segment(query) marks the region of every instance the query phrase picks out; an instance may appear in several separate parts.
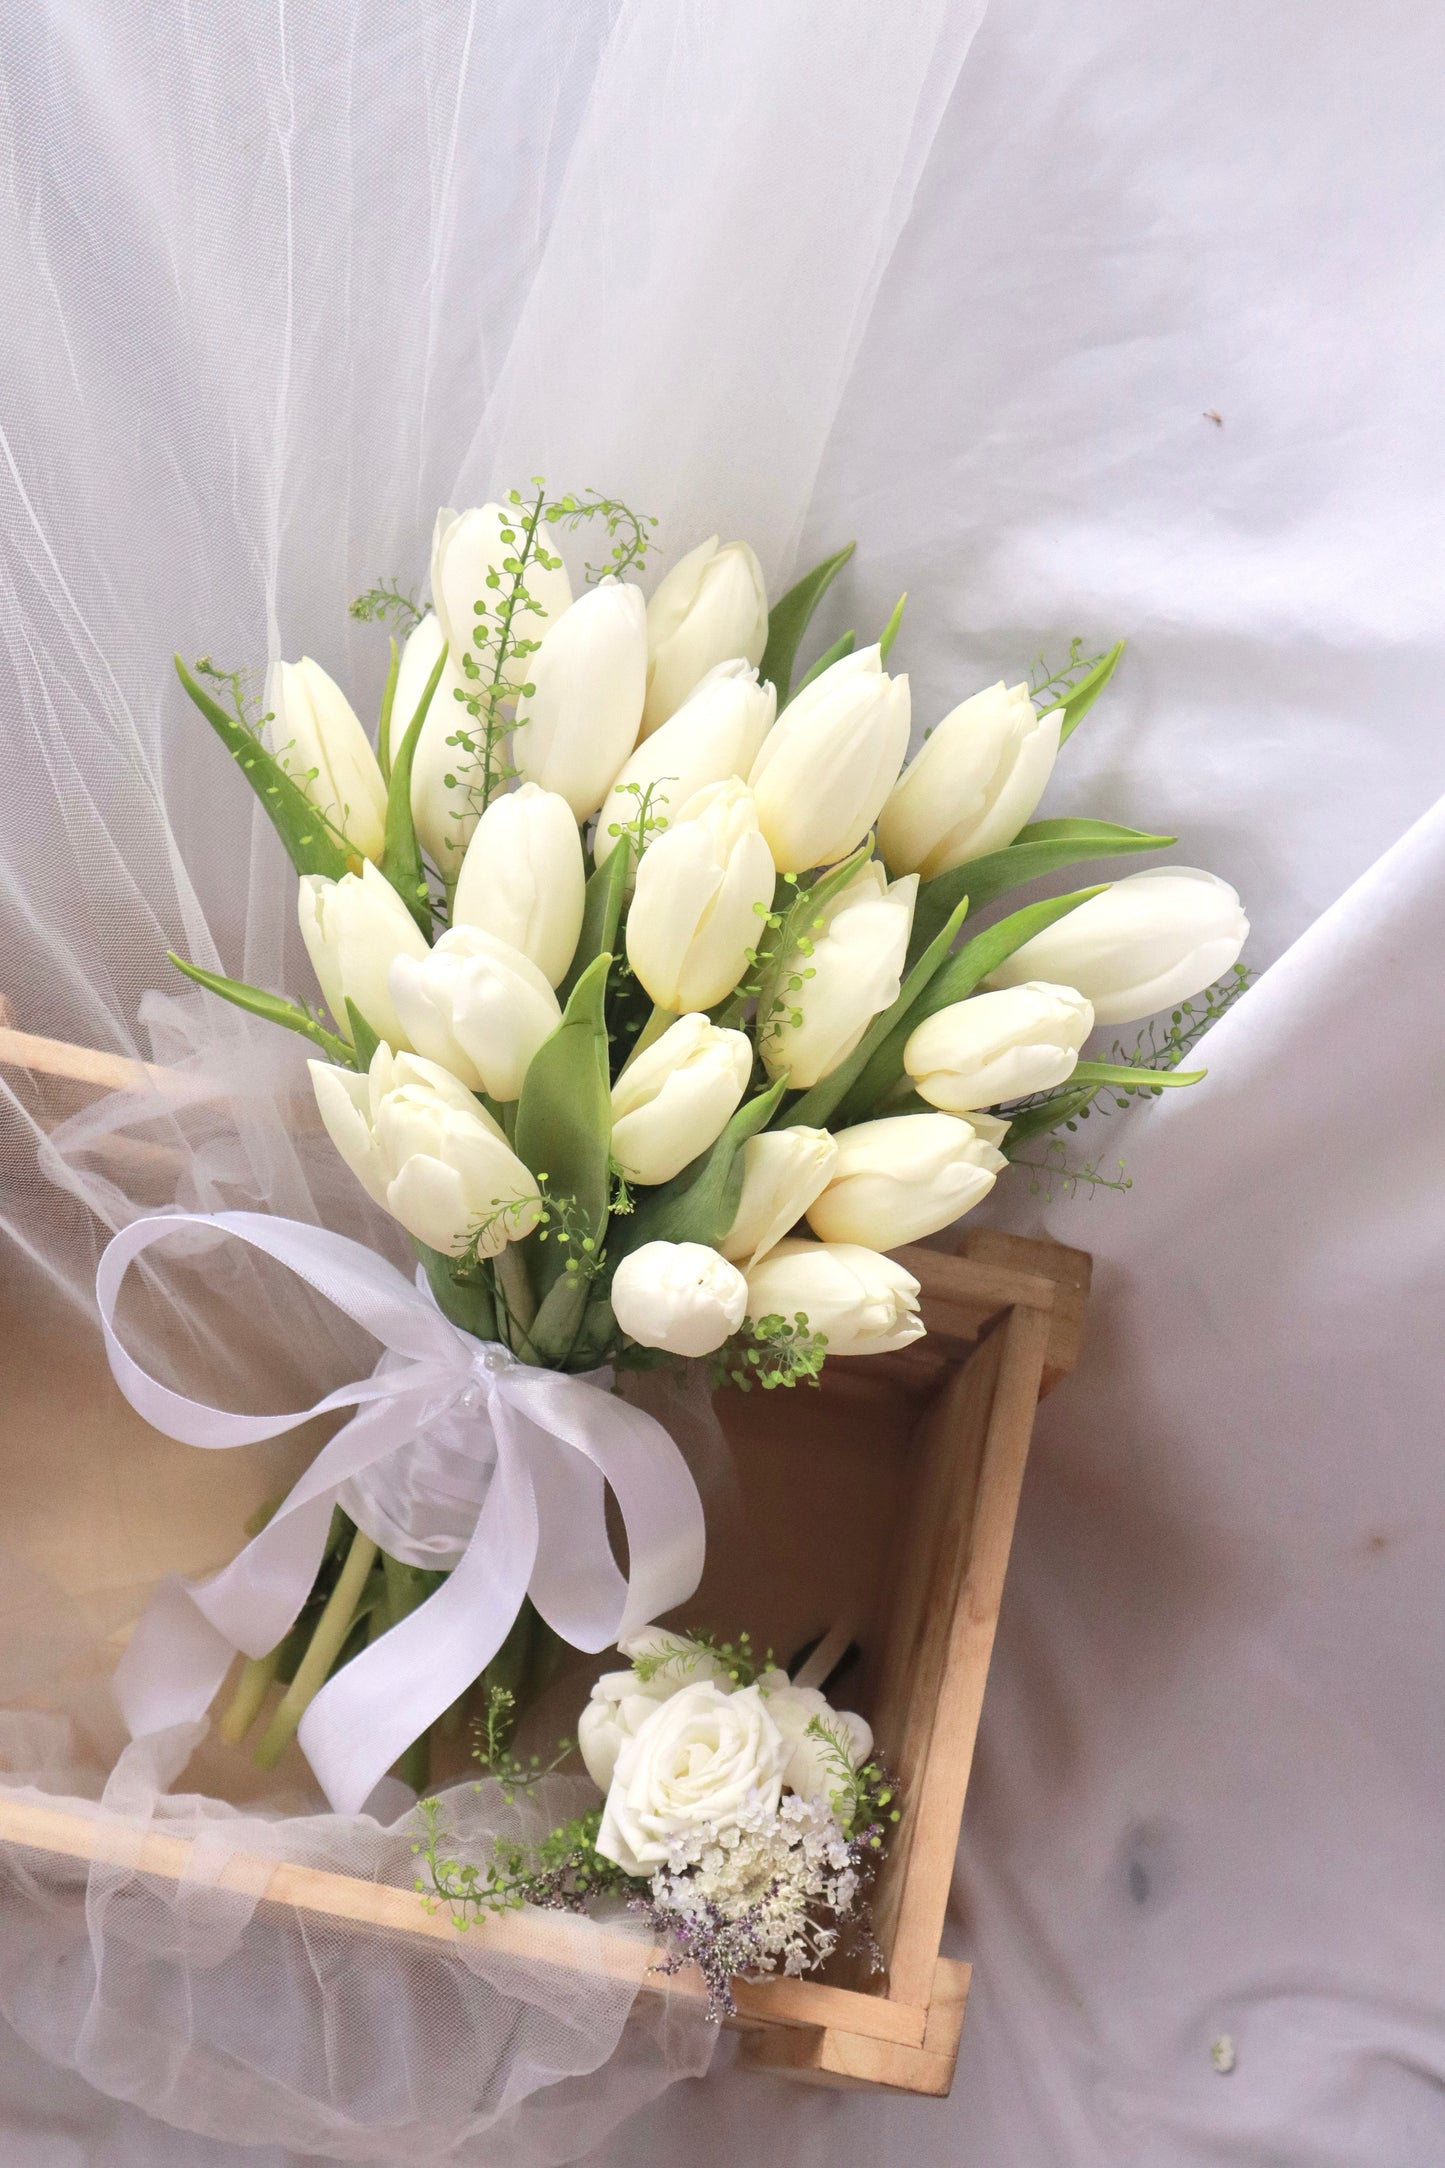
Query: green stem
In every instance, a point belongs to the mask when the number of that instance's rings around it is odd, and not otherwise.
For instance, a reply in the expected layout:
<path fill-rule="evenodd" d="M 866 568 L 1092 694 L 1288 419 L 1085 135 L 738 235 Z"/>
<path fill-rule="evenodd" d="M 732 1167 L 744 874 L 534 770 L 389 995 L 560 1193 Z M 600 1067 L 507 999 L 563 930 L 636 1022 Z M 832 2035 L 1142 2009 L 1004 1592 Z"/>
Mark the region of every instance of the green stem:
<path fill-rule="evenodd" d="M 226 1744 L 239 1745 L 253 1724 L 277 1672 L 283 1644 L 279 1643 L 265 1657 L 248 1659 L 243 1667 L 233 1694 L 220 1723 L 219 1735 Z"/>
<path fill-rule="evenodd" d="M 326 1680 L 350 1630 L 358 1603 L 377 1552 L 376 1544 L 357 1529 L 341 1571 L 291 1683 L 255 1751 L 254 1761 L 262 1768 L 273 1767 L 292 1740 L 305 1710 Z"/>
<path fill-rule="evenodd" d="M 507 1244 L 492 1260 L 494 1272 L 513 1325 L 525 1336 L 536 1318 L 536 1299 L 530 1283 L 525 1263 L 516 1244 Z"/>

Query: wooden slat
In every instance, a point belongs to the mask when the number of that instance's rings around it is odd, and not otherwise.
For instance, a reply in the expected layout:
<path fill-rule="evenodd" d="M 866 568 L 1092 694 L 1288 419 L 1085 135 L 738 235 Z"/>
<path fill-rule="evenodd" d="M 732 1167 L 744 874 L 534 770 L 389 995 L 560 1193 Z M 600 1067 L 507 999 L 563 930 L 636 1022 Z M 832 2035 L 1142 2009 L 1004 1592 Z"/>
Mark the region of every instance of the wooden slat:
<path fill-rule="evenodd" d="M 35 1074 L 49 1075 L 93 1085 L 99 1089 L 133 1089 L 148 1086 L 163 1087 L 169 1074 L 164 1067 L 0 1026 L 0 1066 L 20 1067 Z"/>
<path fill-rule="evenodd" d="M 886 1641 L 879 1655 L 871 1705 L 881 1752 L 900 1780 L 904 1815 L 888 1848 L 875 1895 L 875 1930 L 886 1957 L 892 1956 L 905 1886 L 911 1874 L 918 1801 L 935 1736 L 946 1680 L 952 1618 L 963 1585 L 979 1481 L 1004 1349 L 1004 1334 L 997 1330 L 943 1386 L 920 1426 L 915 1445 L 916 1465 L 908 1513 L 896 1538 L 891 1579 L 894 1592 Z"/>
<path fill-rule="evenodd" d="M 1054 1283 L 1053 1321 L 1041 1387 L 1043 1398 L 1075 1368 L 1081 1351 L 1087 1300 L 1091 1284 L 1092 1260 L 1087 1252 L 1048 1240 L 1024 1237 L 984 1228 L 965 1234 L 959 1253 L 987 1269 L 1019 1270 L 1048 1276 Z"/>
<path fill-rule="evenodd" d="M 249 1891 L 258 1901 L 288 1906 L 364 1929 L 393 1932 L 454 1944 L 462 1935 L 444 1908 L 430 1914 L 416 1891 L 239 1853 L 228 1860 L 219 1886 Z M 643 1991 L 677 1993 L 699 2000 L 705 1991 L 696 1973 L 667 1976 L 649 1969 L 663 1954 L 559 1912 L 526 1909 L 492 1915 L 464 1931 L 470 1941 L 535 1962 L 565 1962 L 612 1977 L 635 1980 Z M 78 1861 L 111 1864 L 172 1882 L 190 1877 L 194 1842 L 153 1829 L 141 1833 L 114 1819 L 0 1797 L 0 1840 Z M 830 2027 L 897 2044 L 922 2046 L 927 2022 L 926 2010 L 810 1980 L 780 1979 L 734 1986 L 740 2025 Z"/>
<path fill-rule="evenodd" d="M 889 1994 L 910 2003 L 927 1996 L 940 1944 L 960 1826 L 1049 1332 L 1046 1313 L 1016 1308 L 1001 1330 L 1002 1353 L 959 1585 L 934 1589 L 946 1636 L 943 1677 L 924 1766 L 906 1807 L 913 1831 L 898 1909 L 889 1969 Z"/>
<path fill-rule="evenodd" d="M 832 2089 L 883 2088 L 934 2097 L 946 2096 L 952 2084 L 971 1973 L 967 1963 L 938 1959 L 925 2035 L 920 2046 L 907 2046 L 840 2032 L 830 2027 L 817 2031 L 780 2030 L 747 2035 L 741 2047 L 740 2059 L 747 2067 L 765 2069 L 801 2082 Z"/>

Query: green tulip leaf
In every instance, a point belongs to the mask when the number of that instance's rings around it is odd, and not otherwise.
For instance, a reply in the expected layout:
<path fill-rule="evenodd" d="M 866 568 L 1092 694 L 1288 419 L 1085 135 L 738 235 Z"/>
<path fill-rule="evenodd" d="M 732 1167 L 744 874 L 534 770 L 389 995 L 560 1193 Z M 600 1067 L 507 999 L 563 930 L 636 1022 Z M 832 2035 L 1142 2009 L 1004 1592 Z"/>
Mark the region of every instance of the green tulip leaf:
<path fill-rule="evenodd" d="M 372 1059 L 382 1041 L 350 997 L 345 997 L 345 1008 L 351 1032 L 356 1066 L 359 1071 L 368 1072 Z"/>
<path fill-rule="evenodd" d="M 1061 745 L 1067 741 L 1109 682 L 1125 650 L 1126 642 L 1121 639 L 1052 707 L 1064 709 L 1059 738 Z M 1053 712 L 1052 708 L 1042 712 Z"/>
<path fill-rule="evenodd" d="M 818 603 L 837 574 L 852 555 L 856 546 L 852 543 L 809 570 L 769 611 L 767 642 L 760 667 L 760 678 L 775 684 L 779 709 L 787 704 L 798 648 Z"/>
<path fill-rule="evenodd" d="M 1075 1085 L 1072 1081 L 1052 1095 L 1020 1113 L 1011 1120 L 1003 1148 L 1007 1157 L 1014 1158 L 1019 1147 L 1076 1119 L 1088 1108 L 1095 1096 L 1097 1087 L 1091 1084 Z"/>
<path fill-rule="evenodd" d="M 1012 889 L 1075 864 L 1171 847 L 1177 839 L 1090 819 L 1057 819 L 1036 822 L 1024 828 L 1009 847 L 972 860 L 920 884 L 910 945 L 910 962 L 928 946 L 963 894 L 967 894 L 975 917 Z"/>
<path fill-rule="evenodd" d="M 907 592 L 900 596 L 880 637 L 880 654 L 881 660 L 885 665 L 900 628 L 907 599 Z"/>
<path fill-rule="evenodd" d="M 589 1240 L 599 1253 L 607 1219 L 611 1125 L 611 1105 L 605 999 L 611 953 L 594 957 L 571 991 L 559 1026 L 536 1053 L 527 1071 L 517 1109 L 513 1149 L 544 1186 L 552 1207 L 551 1224 L 528 1235 L 523 1246 L 539 1300 L 566 1268 L 568 1257 Z"/>
<path fill-rule="evenodd" d="M 473 1266 L 465 1268 L 465 1277 L 457 1277 L 457 1260 L 426 1245 L 413 1236 L 412 1248 L 425 1269 L 428 1282 L 442 1312 L 453 1324 L 483 1340 L 495 1340 L 497 1336 L 495 1310 L 490 1293 Z"/>
<path fill-rule="evenodd" d="M 389 778 L 384 850 L 379 869 L 401 897 L 423 934 L 431 939 L 432 917 L 429 890 L 416 835 L 411 804 L 411 784 L 415 753 L 426 718 L 446 664 L 448 650 L 444 644 L 428 680 L 415 713 L 398 748 Z M 390 703 L 383 724 L 390 731 Z"/>
<path fill-rule="evenodd" d="M 1115 1086 L 1130 1090 L 1156 1091 L 1160 1089 L 1192 1086 L 1205 1078 L 1207 1071 L 1202 1069 L 1188 1071 L 1157 1069 L 1146 1064 L 1130 1064 L 1088 1061 L 1079 1061 L 1071 1074 L 1069 1083 Z"/>
<path fill-rule="evenodd" d="M 743 1148 L 748 1139 L 765 1128 L 781 1103 L 788 1082 L 785 1074 L 759 1095 L 739 1107 L 712 1146 L 667 1183 L 646 1192 L 644 1200 L 621 1228 L 614 1222 L 614 1260 L 649 1241 L 698 1242 L 716 1248 L 736 1219 L 743 1178 Z"/>
<path fill-rule="evenodd" d="M 300 1004 L 245 982 L 230 979 L 189 962 L 168 951 L 171 963 L 191 980 L 243 1010 L 309 1038 L 335 1065 L 356 1067 L 352 1048 L 341 1038 L 329 1031 Z"/>
<path fill-rule="evenodd" d="M 850 630 L 844 634 L 813 663 L 800 680 L 793 693 L 794 698 L 809 684 L 835 663 L 854 651 L 856 644 L 856 634 Z"/>
<path fill-rule="evenodd" d="M 863 1120 L 892 1091 L 904 1074 L 903 1053 L 908 1037 L 926 1018 L 965 998 L 1022 945 L 1110 885 L 1105 883 L 1028 906 L 976 935 L 937 969 L 902 1021 L 894 1025 L 871 1057 L 841 1110 L 840 1122 Z"/>
<path fill-rule="evenodd" d="M 184 690 L 240 766 L 299 874 L 319 874 L 337 881 L 348 871 L 360 871 L 362 858 L 314 806 L 301 785 L 290 776 L 253 730 L 225 709 L 197 683 L 177 653 L 173 662 Z"/>
<path fill-rule="evenodd" d="M 614 954 L 631 861 L 632 841 L 625 834 L 617 840 L 605 860 L 586 881 L 582 922 L 573 960 L 557 991 L 564 1005 L 584 972 L 603 954 Z"/>
<path fill-rule="evenodd" d="M 916 1003 L 945 961 L 970 907 L 970 899 L 963 895 L 944 924 L 907 973 L 896 1001 L 874 1019 L 856 1049 L 832 1072 L 800 1097 L 787 1113 L 788 1125 L 800 1124 L 823 1127 L 863 1073 L 875 1053 L 908 1018 Z"/>

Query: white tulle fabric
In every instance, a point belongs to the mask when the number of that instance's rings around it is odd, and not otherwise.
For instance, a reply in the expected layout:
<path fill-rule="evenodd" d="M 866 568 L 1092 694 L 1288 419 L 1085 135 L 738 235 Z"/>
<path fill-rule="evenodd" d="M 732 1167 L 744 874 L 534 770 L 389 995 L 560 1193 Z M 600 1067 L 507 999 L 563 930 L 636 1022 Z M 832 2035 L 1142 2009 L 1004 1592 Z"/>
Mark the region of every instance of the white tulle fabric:
<path fill-rule="evenodd" d="M 155 1207 L 273 1212 L 359 1237 L 400 1265 L 405 1252 L 334 1157 L 309 1108 L 299 1045 L 182 986 L 165 953 L 298 993 L 311 992 L 282 851 L 175 684 L 171 650 L 264 674 L 279 656 L 313 655 L 374 715 L 385 669 L 385 637 L 347 619 L 347 599 L 384 575 L 419 581 L 436 506 L 474 503 L 542 472 L 558 487 L 599 486 L 660 517 L 658 569 L 711 531 L 749 536 L 775 585 L 789 573 L 826 435 L 982 0 L 807 0 L 676 7 L 624 0 L 542 10 L 495 0 L 341 0 L 186 10 L 126 0 L 38 0 L 0 25 L 7 186 L 0 214 L 0 296 L 7 393 L 0 433 L 0 953 L 11 1026 L 155 1066 L 110 1095 L 0 1071 L 1 1222 L 23 1289 L 65 1297 L 84 1332 L 105 1236 Z M 341 2159 L 564 2161 L 708 2046 L 693 2012 L 580 1973 L 523 1974 L 444 1947 L 370 1943 L 357 1961 L 344 1933 L 256 1904 L 251 1884 L 218 1886 L 231 1851 L 407 1881 L 407 1844 L 370 1821 L 307 1813 L 280 1820 L 168 1795 L 186 1746 L 176 1734 L 131 1748 L 108 1781 L 107 1808 L 205 1840 L 202 1863 L 180 1889 L 118 1865 L 42 1873 L 32 1853 L 11 1857 L 24 1904 L 1 1965 L 6 2015 L 38 2052 L 178 2128 Z M 258 1411 L 314 1400 L 366 1365 L 367 1339 L 240 1247 L 203 1241 L 134 1275 L 121 1323 L 136 1357 L 175 1388 Z M 105 1770 L 30 1715 L 0 1731 L 0 1759 L 47 1793 L 93 1795 Z M 24 1609 L 32 1654 L 70 1646 L 42 1596 Z"/>

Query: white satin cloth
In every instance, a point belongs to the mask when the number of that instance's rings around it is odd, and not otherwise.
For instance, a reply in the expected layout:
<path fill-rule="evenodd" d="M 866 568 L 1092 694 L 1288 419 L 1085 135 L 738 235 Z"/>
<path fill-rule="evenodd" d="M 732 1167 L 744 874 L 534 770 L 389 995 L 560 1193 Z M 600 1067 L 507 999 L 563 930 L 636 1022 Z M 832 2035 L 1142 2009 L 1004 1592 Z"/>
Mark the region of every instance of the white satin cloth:
<path fill-rule="evenodd" d="M 325 1230 L 253 1213 L 156 1214 L 136 1221 L 106 1247 L 96 1289 L 111 1371 L 132 1407 L 160 1430 L 206 1450 L 227 1450 L 278 1436 L 316 1417 L 353 1406 L 358 1411 L 319 1453 L 263 1528 L 226 1568 L 202 1584 L 171 1576 L 159 1587 L 116 1669 L 114 1692 L 133 1738 L 202 1717 L 238 1651 L 263 1657 L 293 1625 L 321 1566 L 334 1506 L 343 1503 L 378 1541 L 395 1531 L 409 1560 L 454 1569 L 429 1599 L 346 1664 L 318 1693 L 300 1722 L 298 1740 L 335 1811 L 358 1812 L 393 1762 L 477 1677 L 503 1642 L 526 1596 L 563 1640 L 598 1652 L 689 1597 L 701 1577 L 705 1544 L 701 1502 L 687 1465 L 660 1423 L 589 1380 L 523 1365 L 503 1346 L 479 1342 L 444 1319 L 431 1297 L 363 1246 Z M 126 1271 L 151 1245 L 199 1228 L 217 1229 L 282 1262 L 385 1346 L 375 1370 L 294 1414 L 246 1417 L 188 1398 L 157 1382 L 125 1349 L 114 1320 Z M 629 1575 L 619 1572 L 606 1531 L 605 1497 L 611 1486 L 628 1536 Z"/>

